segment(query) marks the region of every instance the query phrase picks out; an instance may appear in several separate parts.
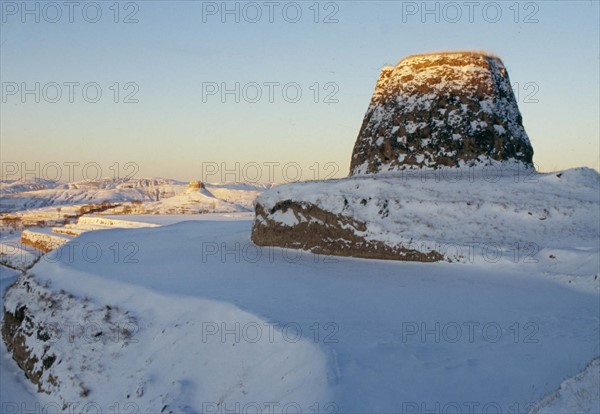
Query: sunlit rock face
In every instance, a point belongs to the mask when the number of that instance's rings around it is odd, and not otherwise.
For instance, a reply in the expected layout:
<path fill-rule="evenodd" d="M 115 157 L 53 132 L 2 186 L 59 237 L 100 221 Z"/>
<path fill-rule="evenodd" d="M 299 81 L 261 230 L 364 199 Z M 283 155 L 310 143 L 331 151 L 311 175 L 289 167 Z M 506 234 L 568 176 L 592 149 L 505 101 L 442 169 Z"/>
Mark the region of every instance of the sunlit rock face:
<path fill-rule="evenodd" d="M 412 56 L 402 60 L 394 67 L 387 67 L 382 70 L 353 150 L 350 175 L 420 168 L 454 167 L 489 164 L 507 161 L 516 162 L 532 168 L 533 149 L 522 124 L 522 119 L 505 66 L 498 57 L 475 52 L 447 52 Z"/>

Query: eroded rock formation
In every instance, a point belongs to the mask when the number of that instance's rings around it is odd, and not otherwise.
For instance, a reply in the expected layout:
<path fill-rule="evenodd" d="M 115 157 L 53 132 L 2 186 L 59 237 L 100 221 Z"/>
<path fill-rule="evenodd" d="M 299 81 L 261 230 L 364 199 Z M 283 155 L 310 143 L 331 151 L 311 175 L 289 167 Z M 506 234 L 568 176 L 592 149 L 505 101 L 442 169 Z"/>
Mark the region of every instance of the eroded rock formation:
<path fill-rule="evenodd" d="M 461 233 L 452 229 L 466 228 L 456 209 L 473 210 L 474 198 L 490 196 L 473 182 L 476 178 L 484 186 L 489 185 L 486 168 L 490 165 L 515 171 L 512 175 L 499 172 L 507 191 L 512 192 L 512 178 L 522 173 L 534 174 L 532 159 L 533 150 L 522 124 L 522 120 L 506 69 L 500 59 L 494 56 L 475 52 L 446 52 L 407 57 L 396 66 L 384 68 L 378 81 L 352 153 L 350 175 L 358 175 L 336 182 L 293 184 L 272 189 L 258 198 L 252 239 L 256 244 L 309 250 L 315 253 L 372 258 L 415 261 L 464 260 L 465 254 L 447 246 L 483 237 L 480 223 Z M 381 176 L 382 172 L 418 173 L 429 174 L 448 171 L 453 170 L 449 177 L 469 176 L 470 184 L 458 199 L 449 204 L 446 183 L 423 186 L 417 177 L 406 181 L 409 177 Z M 484 215 L 492 217 L 496 208 L 491 202 Z M 440 210 L 443 205 L 449 205 L 449 210 Z M 488 233 L 484 240 L 491 241 Z"/>
<path fill-rule="evenodd" d="M 355 174 L 418 168 L 458 167 L 465 165 L 488 164 L 494 161 L 516 161 L 532 167 L 533 150 L 522 124 L 522 119 L 506 68 L 498 57 L 475 52 L 453 52 L 411 56 L 399 62 L 397 66 L 383 68 L 357 139 L 352 156 L 350 174 Z"/>

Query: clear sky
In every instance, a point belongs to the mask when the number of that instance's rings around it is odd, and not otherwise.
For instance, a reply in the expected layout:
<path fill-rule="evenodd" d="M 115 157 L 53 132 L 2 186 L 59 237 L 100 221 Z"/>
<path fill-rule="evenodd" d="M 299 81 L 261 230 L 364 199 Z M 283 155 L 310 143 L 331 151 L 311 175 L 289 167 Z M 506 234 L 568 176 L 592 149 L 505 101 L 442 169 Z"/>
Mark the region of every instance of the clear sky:
<path fill-rule="evenodd" d="M 335 2 L 207 2 L 195 1 L 76 2 L 69 8 L 62 2 L 26 2 L 2 1 L 0 68 L 2 84 L 1 133 L 1 162 L 23 164 L 26 168 L 64 162 L 97 163 L 106 175 L 113 175 L 115 162 L 137 164 L 136 175 L 219 181 L 222 176 L 207 177 L 207 171 L 241 168 L 260 165 L 263 180 L 267 178 L 265 163 L 280 162 L 271 169 L 277 175 L 287 162 L 302 166 L 302 178 L 322 178 L 332 173 L 342 176 L 348 172 L 351 151 L 381 67 L 411 54 L 443 50 L 470 49 L 490 51 L 502 57 L 517 92 L 525 126 L 535 150 L 534 161 L 542 172 L 579 166 L 599 167 L 600 14 L 598 1 L 464 2 L 339 1 Z M 221 95 L 223 87 L 234 91 L 238 82 L 240 91 Z M 40 91 L 22 95 L 22 89 L 35 90 L 38 82 Z M 239 171 L 225 179 L 243 178 Z M 250 167 L 243 174 L 255 176 Z"/>

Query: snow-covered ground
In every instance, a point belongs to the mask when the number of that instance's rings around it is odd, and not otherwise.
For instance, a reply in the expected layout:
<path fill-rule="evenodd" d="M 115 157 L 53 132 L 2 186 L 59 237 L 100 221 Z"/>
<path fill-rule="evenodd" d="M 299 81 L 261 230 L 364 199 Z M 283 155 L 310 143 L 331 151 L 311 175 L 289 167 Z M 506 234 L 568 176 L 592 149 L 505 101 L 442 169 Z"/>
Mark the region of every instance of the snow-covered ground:
<path fill-rule="evenodd" d="M 495 263 L 415 263 L 318 256 L 305 252 L 253 246 L 249 241 L 251 220 L 210 218 L 152 228 L 120 229 L 87 232 L 76 239 L 81 247 L 95 242 L 104 254 L 93 261 L 70 244 L 62 245 L 60 260 L 40 261 L 31 270 L 33 281 L 58 295 L 62 289 L 87 305 L 63 316 L 52 315 L 56 322 L 84 325 L 101 317 L 106 305 L 135 319 L 134 341 L 105 347 L 93 342 L 58 340 L 51 345 L 59 357 L 51 369 L 60 375 L 60 389 L 49 398 L 59 401 L 80 401 L 80 408 L 94 401 L 104 407 L 133 403 L 140 412 L 159 412 L 165 407 L 186 412 L 268 411 L 270 402 L 277 412 L 286 404 L 296 404 L 305 412 L 498 412 L 526 412 L 559 389 L 564 381 L 581 372 L 600 352 L 600 305 L 596 284 L 560 283 L 544 274 L 537 265 L 503 259 Z M 28 385 L 17 390 L 23 395 L 14 397 L 13 369 L 3 356 L 2 402 L 28 398 Z M 129 261 L 114 252 L 129 243 L 137 248 Z M 8 297 L 9 311 L 19 297 Z M 82 397 L 82 383 L 90 391 Z"/>
<path fill-rule="evenodd" d="M 185 221 L 228 221 L 251 220 L 254 218 L 254 213 L 248 212 L 239 212 L 235 213 L 211 213 L 195 215 L 182 215 L 178 214 L 160 215 L 126 215 L 125 217 L 121 215 L 103 215 L 104 218 L 111 219 L 126 219 L 127 221 L 147 223 L 162 225 L 169 225 L 179 223 Z"/>
<path fill-rule="evenodd" d="M 309 214 L 312 205 L 340 218 L 347 217 L 364 224 L 364 229 L 338 225 L 367 241 L 380 242 L 388 246 L 401 246 L 423 252 L 437 251 L 448 261 L 472 262 L 495 261 L 501 258 L 512 258 L 513 263 L 537 266 L 549 275 L 568 281 L 576 277 L 580 278 L 579 282 L 597 286 L 599 268 L 600 176 L 595 170 L 583 168 L 540 174 L 528 169 L 512 169 L 506 165 L 496 168 L 473 168 L 408 171 L 358 176 L 328 181 L 295 183 L 276 187 L 262 194 L 257 200 L 267 213 L 257 217 L 256 225 L 269 227 L 276 223 L 282 228 L 300 227 L 306 223 L 315 223 L 319 220 Z M 291 200 L 306 206 L 304 211 L 285 210 L 285 204 Z M 335 219 L 330 223 L 320 223 L 323 227 L 335 225 Z M 302 246 L 303 236 L 298 235 L 298 245 Z M 296 241 L 290 234 L 290 247 Z M 321 240 L 320 244 L 327 244 L 329 240 Z"/>
<path fill-rule="evenodd" d="M 576 413 L 600 413 L 600 357 L 593 360 L 582 372 L 571 378 L 563 382 L 558 390 L 553 394 L 542 401 L 532 410 L 532 414 Z"/>
<path fill-rule="evenodd" d="M 117 214 L 193 214 L 211 212 L 251 211 L 255 198 L 269 185 L 253 185 L 240 183 L 206 184 L 201 191 L 190 189 L 189 183 L 169 179 L 157 178 L 107 179 L 66 183 L 38 180 L 0 181 L 0 212 L 9 213 L 13 216 L 31 220 L 51 220 L 60 218 L 66 214 L 70 214 L 82 206 L 109 203 L 119 206 L 113 211 Z"/>
<path fill-rule="evenodd" d="M 169 197 L 185 191 L 187 183 L 172 180 L 157 178 L 123 179 L 114 179 L 106 178 L 99 180 L 90 180 L 68 183 L 35 179 L 22 179 L 14 181 L 6 180 L 0 181 L 0 191 L 3 196 L 0 205 L 0 211 L 17 211 L 37 209 L 50 206 L 55 207 L 67 205 L 109 202 L 152 201 L 165 197 Z"/>
<path fill-rule="evenodd" d="M 25 270 L 35 263 L 42 254 L 42 252 L 30 246 L 26 245 L 21 242 L 21 232 L 15 232 L 17 233 L 7 234 L 2 233 L 0 236 L 0 265 L 3 265 L 15 270 Z"/>
<path fill-rule="evenodd" d="M 105 230 L 120 228 L 133 228 L 154 227 L 189 220 L 195 221 L 200 220 L 213 220 L 217 218 L 221 220 L 247 220 L 253 217 L 252 213 L 246 212 L 234 212 L 230 213 L 211 213 L 187 215 L 146 215 L 88 215 L 82 216 L 72 223 L 68 223 L 61 227 L 35 227 L 26 229 L 8 234 L 2 234 L 0 241 L 0 263 L 12 268 L 24 270 L 34 263 L 42 253 L 53 250 L 77 236 L 90 231 Z"/>
<path fill-rule="evenodd" d="M 120 180 L 106 178 L 101 180 L 63 183 L 37 179 L 0 180 L 0 226 L 0 262 L 12 268 L 23 269 L 33 262 L 39 255 L 36 249 L 48 251 L 87 231 L 121 227 L 125 228 L 156 225 L 181 221 L 181 216 L 220 214 L 227 214 L 232 216 L 252 214 L 254 200 L 270 185 L 255 185 L 240 183 L 209 184 L 196 182 L 188 183 L 159 178 L 147 178 Z M 102 219 L 98 217 L 101 212 L 113 219 Z M 140 218 L 135 221 L 128 220 L 133 214 Z M 152 215 L 161 218 L 148 218 Z"/>

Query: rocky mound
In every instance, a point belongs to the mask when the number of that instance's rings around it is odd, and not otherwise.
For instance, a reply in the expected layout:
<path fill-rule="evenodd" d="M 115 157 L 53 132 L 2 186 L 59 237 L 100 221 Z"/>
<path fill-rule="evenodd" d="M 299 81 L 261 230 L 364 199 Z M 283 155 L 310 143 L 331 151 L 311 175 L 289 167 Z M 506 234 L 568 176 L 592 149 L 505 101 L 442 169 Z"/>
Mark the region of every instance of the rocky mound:
<path fill-rule="evenodd" d="M 411 56 L 399 62 L 397 66 L 383 68 L 357 139 L 352 156 L 350 172 L 356 174 L 417 168 L 459 167 L 464 165 L 489 164 L 495 161 L 516 161 L 532 167 L 533 150 L 522 124 L 522 118 L 512 89 L 507 71 L 500 59 L 494 56 L 471 52 L 454 52 Z"/>
<path fill-rule="evenodd" d="M 537 174 L 532 163 L 533 150 L 522 124 L 522 120 L 506 69 L 499 58 L 479 53 L 453 52 L 407 57 L 395 67 L 385 68 L 380 77 L 355 145 L 351 163 L 351 176 L 345 179 L 320 182 L 291 184 L 271 189 L 257 199 L 252 239 L 256 244 L 309 250 L 315 253 L 359 257 L 416 261 L 474 261 L 492 261 L 516 251 L 517 260 L 534 257 L 543 249 L 556 248 L 568 237 L 573 237 L 573 246 L 587 245 L 598 237 L 586 230 L 599 217 L 586 211 L 598 205 L 597 193 L 592 190 L 598 183 L 598 172 L 586 169 L 576 169 L 554 174 Z"/>

